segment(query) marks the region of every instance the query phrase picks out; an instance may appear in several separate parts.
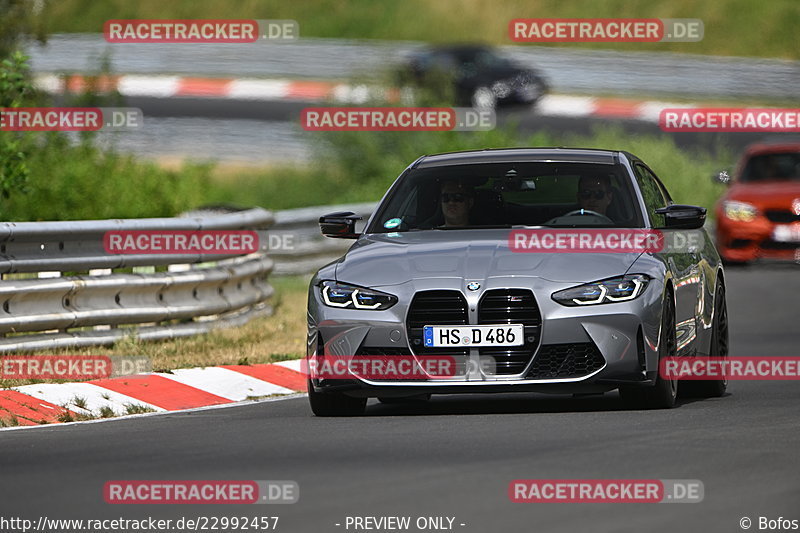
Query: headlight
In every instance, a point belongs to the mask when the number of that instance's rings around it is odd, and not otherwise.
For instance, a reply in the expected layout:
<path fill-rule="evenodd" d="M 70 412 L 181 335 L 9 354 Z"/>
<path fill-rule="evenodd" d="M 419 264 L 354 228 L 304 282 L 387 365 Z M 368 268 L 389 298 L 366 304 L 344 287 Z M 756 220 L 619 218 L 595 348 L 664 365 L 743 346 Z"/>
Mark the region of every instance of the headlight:
<path fill-rule="evenodd" d="M 735 201 L 725 201 L 723 204 L 723 211 L 726 217 L 732 220 L 746 222 L 752 221 L 758 213 L 758 209 L 753 205 L 748 203 Z"/>
<path fill-rule="evenodd" d="M 397 298 L 392 295 L 369 289 L 352 285 L 340 283 L 333 281 L 324 281 L 319 285 L 323 302 L 328 306 L 332 307 L 365 310 L 382 310 L 387 309 L 397 303 Z"/>
<path fill-rule="evenodd" d="M 586 284 L 559 291 L 552 295 L 553 300 L 565 306 L 575 306 L 601 304 L 621 302 L 633 300 L 642 294 L 650 278 L 642 274 L 634 274 Z"/>

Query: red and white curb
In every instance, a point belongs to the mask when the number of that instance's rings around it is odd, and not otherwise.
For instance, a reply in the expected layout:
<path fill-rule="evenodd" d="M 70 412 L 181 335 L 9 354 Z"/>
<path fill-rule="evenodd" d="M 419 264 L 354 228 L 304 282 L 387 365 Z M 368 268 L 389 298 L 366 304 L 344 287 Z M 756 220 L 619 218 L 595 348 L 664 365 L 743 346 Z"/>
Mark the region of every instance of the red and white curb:
<path fill-rule="evenodd" d="M 26 385 L 0 391 L 0 418 L 7 424 L 14 419 L 21 426 L 30 426 L 45 423 L 55 423 L 79 415 L 98 417 L 109 408 L 117 417 L 141 411 L 141 407 L 156 412 L 177 411 L 209 406 L 224 405 L 267 396 L 293 394 L 306 389 L 306 378 L 301 372 L 301 359 L 270 364 L 248 365 L 226 365 L 215 367 L 184 369 L 175 370 L 170 373 L 151 373 L 85 382 Z"/>
<path fill-rule="evenodd" d="M 99 92 L 117 91 L 124 96 L 154 97 L 158 98 L 187 97 L 219 98 L 249 100 L 287 100 L 316 101 L 339 97 L 346 98 L 351 89 L 348 85 L 326 81 L 293 80 L 285 79 L 237 79 L 165 76 L 124 75 L 91 77 L 79 75 L 63 76 L 44 74 L 35 77 L 35 84 L 39 89 L 51 94 L 72 93 L 80 92 L 92 88 Z"/>
<path fill-rule="evenodd" d="M 43 74 L 35 78 L 36 86 L 44 92 L 55 94 L 80 92 L 90 87 L 102 92 L 117 90 L 122 96 L 164 98 L 180 97 L 213 98 L 240 100 L 273 101 L 277 100 L 317 102 L 322 101 L 357 104 L 369 102 L 370 98 L 376 96 L 376 89 L 363 85 L 351 85 L 326 81 L 278 79 L 236 79 L 163 76 L 123 75 L 91 78 L 78 75 L 66 76 Z M 692 108 L 698 106 L 656 101 L 560 95 L 545 95 L 536 105 L 536 114 L 548 116 L 611 118 L 637 120 L 658 123 L 660 111 L 667 108 Z M 379 92 L 386 101 L 397 101 L 402 97 L 399 89 L 387 89 Z"/>

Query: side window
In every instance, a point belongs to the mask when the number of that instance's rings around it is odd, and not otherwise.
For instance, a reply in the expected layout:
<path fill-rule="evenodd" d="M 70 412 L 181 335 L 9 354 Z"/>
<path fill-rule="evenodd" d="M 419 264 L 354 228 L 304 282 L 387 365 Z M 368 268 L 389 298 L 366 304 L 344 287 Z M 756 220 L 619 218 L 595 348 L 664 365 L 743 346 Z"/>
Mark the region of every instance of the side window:
<path fill-rule="evenodd" d="M 655 213 L 656 209 L 668 206 L 668 201 L 660 185 L 657 180 L 650 171 L 640 164 L 634 165 L 634 172 L 644 199 L 645 204 L 651 224 L 655 227 L 663 227 L 664 223 L 664 217 Z"/>

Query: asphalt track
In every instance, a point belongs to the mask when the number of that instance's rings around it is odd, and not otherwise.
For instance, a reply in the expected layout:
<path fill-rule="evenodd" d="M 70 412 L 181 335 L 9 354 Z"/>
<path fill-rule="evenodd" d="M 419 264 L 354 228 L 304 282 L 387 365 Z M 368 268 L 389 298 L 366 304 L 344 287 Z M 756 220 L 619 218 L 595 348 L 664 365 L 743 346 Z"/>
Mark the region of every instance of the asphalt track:
<path fill-rule="evenodd" d="M 536 109 L 529 106 L 510 106 L 498 110 L 498 124 L 514 124 L 522 134 L 529 134 L 542 130 L 560 134 L 587 135 L 594 129 L 608 128 L 610 124 L 632 134 L 664 135 L 672 137 L 679 147 L 713 152 L 724 146 L 736 151 L 741 150 L 749 144 L 769 136 L 774 137 L 787 137 L 787 134 L 772 134 L 740 132 L 734 133 L 723 132 L 715 133 L 701 132 L 663 133 L 657 124 L 643 121 L 609 117 L 585 117 L 543 116 L 536 113 Z M 140 108 L 146 117 L 202 117 L 214 119 L 241 119 L 298 123 L 302 109 L 320 104 L 309 102 L 274 101 L 254 101 L 181 97 L 173 98 L 127 97 L 122 105 Z"/>
<path fill-rule="evenodd" d="M 110 44 L 99 34 L 53 34 L 45 47 L 31 43 L 26 52 L 30 55 L 32 68 L 37 72 L 97 72 L 104 57 L 109 60 L 115 72 L 222 77 L 243 77 L 338 79 L 369 78 L 382 75 L 424 45 L 418 42 L 302 38 L 295 42 L 250 45 L 175 43 L 142 43 Z M 800 94 L 800 62 L 774 59 L 711 56 L 666 53 L 662 51 L 641 52 L 579 49 L 563 47 L 536 46 L 527 44 L 500 47 L 502 51 L 519 64 L 542 72 L 554 92 L 571 94 L 662 95 L 679 95 L 707 98 L 727 97 L 736 98 L 758 96 L 763 99 L 796 100 Z"/>
<path fill-rule="evenodd" d="M 298 120 L 303 107 L 317 105 L 311 102 L 287 101 L 250 101 L 215 98 L 167 98 L 129 97 L 117 104 L 143 109 L 147 127 L 140 130 L 110 133 L 107 139 L 101 131 L 100 139 L 115 143 L 120 150 L 132 152 L 145 157 L 162 156 L 260 164 L 270 161 L 308 161 L 312 156 L 314 144 L 311 133 L 302 131 Z M 789 134 L 737 133 L 694 133 L 665 133 L 654 123 L 620 118 L 592 117 L 544 116 L 529 107 L 521 106 L 499 109 L 498 124 L 510 124 L 520 132 L 521 138 L 541 130 L 555 136 L 588 135 L 593 131 L 616 127 L 631 135 L 663 136 L 672 138 L 678 147 L 686 150 L 715 153 L 723 149 L 732 167 L 737 156 L 748 144 L 767 138 L 790 138 Z"/>
<path fill-rule="evenodd" d="M 750 517 L 757 532 L 759 517 L 800 519 L 800 414 L 800 383 L 789 381 L 734 382 L 725 398 L 683 402 L 675 409 L 663 411 L 625 411 L 615 393 L 581 398 L 524 395 L 440 397 L 421 407 L 386 406 L 371 402 L 365 417 L 344 419 L 313 418 L 304 397 L 229 408 L 143 417 L 97 423 L 0 432 L 0 516 L 32 518 L 167 518 L 206 516 L 280 516 L 278 532 L 344 532 L 345 516 L 455 516 L 454 530 L 468 532 L 738 532 L 740 517 Z M 728 290 L 732 355 L 797 356 L 800 279 L 798 265 L 765 266 L 728 270 Z M 293 505 L 206 506 L 110 505 L 103 502 L 102 488 L 105 481 L 132 479 L 191 479 L 296 480 L 300 485 L 300 501 Z M 521 478 L 699 479 L 704 483 L 705 500 L 692 504 L 514 504 L 507 497 L 508 482 Z"/>

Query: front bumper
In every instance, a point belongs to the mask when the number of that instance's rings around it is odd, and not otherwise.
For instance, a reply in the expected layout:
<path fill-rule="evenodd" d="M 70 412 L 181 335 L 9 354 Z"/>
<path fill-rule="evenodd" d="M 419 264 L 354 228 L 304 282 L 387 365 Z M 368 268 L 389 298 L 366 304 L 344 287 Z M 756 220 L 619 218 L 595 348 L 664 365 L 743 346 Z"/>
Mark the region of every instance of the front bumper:
<path fill-rule="evenodd" d="M 541 324 L 524 362 L 514 353 L 515 363 L 499 373 L 484 374 L 482 359 L 495 358 L 498 369 L 503 368 L 505 354 L 473 348 L 461 352 L 475 363 L 472 372 L 459 378 L 423 380 L 385 380 L 365 379 L 351 380 L 313 379 L 312 383 L 316 390 L 340 391 L 355 396 L 402 396 L 426 393 L 439 394 L 524 391 L 529 392 L 580 393 L 602 392 L 615 389 L 622 384 L 652 384 L 657 368 L 657 352 L 661 307 L 661 284 L 653 280 L 641 296 L 633 301 L 582 307 L 565 307 L 549 298 L 552 293 L 575 285 L 575 283 L 554 282 L 539 278 L 515 276 L 486 280 L 481 291 L 469 292 L 463 279 L 436 278 L 374 288 L 399 296 L 399 303 L 386 311 L 363 311 L 336 309 L 323 305 L 316 287 L 312 287 L 309 296 L 308 332 L 308 354 L 348 356 L 370 355 L 405 356 L 417 359 L 440 352 L 422 349 L 409 326 L 410 304 L 414 295 L 430 291 L 453 291 L 463 296 L 469 313 L 469 324 L 479 324 L 482 296 L 511 289 L 532 291 L 541 317 Z"/>

